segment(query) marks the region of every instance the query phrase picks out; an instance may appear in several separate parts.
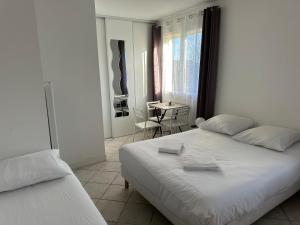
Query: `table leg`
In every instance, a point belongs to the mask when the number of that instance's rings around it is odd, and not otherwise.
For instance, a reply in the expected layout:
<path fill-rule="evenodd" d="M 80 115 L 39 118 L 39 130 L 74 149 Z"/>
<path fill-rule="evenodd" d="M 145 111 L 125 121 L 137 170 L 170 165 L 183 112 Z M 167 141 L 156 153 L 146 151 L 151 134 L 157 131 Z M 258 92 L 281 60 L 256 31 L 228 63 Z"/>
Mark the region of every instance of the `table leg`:
<path fill-rule="evenodd" d="M 158 126 L 155 130 L 153 137 L 154 139 L 159 128 Z"/>
<path fill-rule="evenodd" d="M 125 182 L 125 189 L 129 189 L 129 183 L 126 179 Z"/>
<path fill-rule="evenodd" d="M 162 121 L 167 111 L 166 109 L 163 114 L 161 116 L 159 123 Z"/>
<path fill-rule="evenodd" d="M 154 111 L 156 114 L 158 123 L 161 124 L 161 122 L 165 115 L 167 111 L 167 110 L 164 111 L 160 118 L 159 117 L 157 112 L 157 108 L 155 108 Z M 155 132 L 153 136 L 154 139 L 155 137 L 157 132 L 160 128 L 161 135 L 162 137 L 162 128 L 161 127 L 157 127 L 155 130 Z"/>
<path fill-rule="evenodd" d="M 160 123 L 159 118 L 158 111 L 157 113 L 157 108 L 155 106 L 154 112 L 157 118 L 158 123 Z"/>

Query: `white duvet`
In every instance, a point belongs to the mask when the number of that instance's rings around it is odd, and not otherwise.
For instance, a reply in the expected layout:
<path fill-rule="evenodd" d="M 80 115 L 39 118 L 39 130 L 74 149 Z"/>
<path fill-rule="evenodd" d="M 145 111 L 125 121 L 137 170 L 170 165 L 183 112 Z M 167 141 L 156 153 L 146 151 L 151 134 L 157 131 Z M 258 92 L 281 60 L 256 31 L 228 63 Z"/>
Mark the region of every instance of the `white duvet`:
<path fill-rule="evenodd" d="M 0 224 L 3 225 L 107 225 L 103 218 L 76 177 L 72 174 L 66 176 L 66 177 L 38 184 L 14 191 L 4 192 L 0 193 Z"/>
<path fill-rule="evenodd" d="M 120 158 L 123 168 L 156 196 L 168 211 L 183 221 L 187 225 L 224 225 L 242 217 L 258 207 L 265 201 L 283 192 L 300 181 L 300 144 L 295 145 L 283 153 L 234 141 L 231 137 L 198 129 L 184 133 L 127 145 L 120 149 Z M 216 171 L 184 171 L 179 159 L 186 154 L 192 154 L 196 156 L 203 153 L 208 154 L 215 158 L 220 170 Z M 183 142 L 185 147 L 181 156 L 158 153 L 161 140 L 172 139 Z"/>

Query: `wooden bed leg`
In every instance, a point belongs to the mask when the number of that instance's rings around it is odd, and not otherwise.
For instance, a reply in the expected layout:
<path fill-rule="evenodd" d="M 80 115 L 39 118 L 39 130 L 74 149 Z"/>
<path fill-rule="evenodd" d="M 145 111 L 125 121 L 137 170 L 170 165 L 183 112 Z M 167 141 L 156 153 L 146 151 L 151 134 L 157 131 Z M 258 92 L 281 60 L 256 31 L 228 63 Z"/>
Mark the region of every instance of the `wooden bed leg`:
<path fill-rule="evenodd" d="M 125 180 L 125 189 L 129 189 L 129 184 L 127 180 Z"/>

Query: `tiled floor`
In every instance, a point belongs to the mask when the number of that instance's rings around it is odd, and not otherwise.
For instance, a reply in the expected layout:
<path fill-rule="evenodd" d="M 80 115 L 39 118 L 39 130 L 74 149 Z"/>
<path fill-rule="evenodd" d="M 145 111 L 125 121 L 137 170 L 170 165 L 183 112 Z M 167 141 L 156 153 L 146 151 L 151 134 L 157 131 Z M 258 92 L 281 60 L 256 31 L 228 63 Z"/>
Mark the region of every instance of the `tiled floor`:
<path fill-rule="evenodd" d="M 105 144 L 106 146 L 107 162 L 100 163 L 82 168 L 74 172 L 76 174 L 93 200 L 97 207 L 108 223 L 108 225 L 171 225 L 171 223 L 163 216 L 135 190 L 130 187 L 127 191 L 124 187 L 124 181 L 120 174 L 120 165 L 118 151 L 120 146 L 132 142 L 132 136 L 127 136 L 114 139 L 107 140 Z M 256 222 L 254 225 L 300 225 L 300 192 L 294 196 Z"/>

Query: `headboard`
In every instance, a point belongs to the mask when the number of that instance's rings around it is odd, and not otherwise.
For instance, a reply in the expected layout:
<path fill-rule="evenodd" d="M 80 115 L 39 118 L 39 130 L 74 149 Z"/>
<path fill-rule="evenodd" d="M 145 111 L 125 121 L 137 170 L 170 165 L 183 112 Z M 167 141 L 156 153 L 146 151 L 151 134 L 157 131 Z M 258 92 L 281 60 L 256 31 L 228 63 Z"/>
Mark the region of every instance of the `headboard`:
<path fill-rule="evenodd" d="M 56 121 L 55 110 L 53 94 L 53 87 L 51 82 L 49 81 L 48 81 L 44 83 L 44 88 L 46 105 L 48 121 L 49 133 L 50 137 L 50 141 L 51 149 L 57 149 L 59 148 L 57 132 L 57 126 Z"/>

